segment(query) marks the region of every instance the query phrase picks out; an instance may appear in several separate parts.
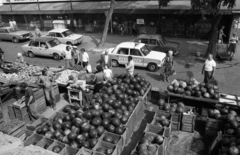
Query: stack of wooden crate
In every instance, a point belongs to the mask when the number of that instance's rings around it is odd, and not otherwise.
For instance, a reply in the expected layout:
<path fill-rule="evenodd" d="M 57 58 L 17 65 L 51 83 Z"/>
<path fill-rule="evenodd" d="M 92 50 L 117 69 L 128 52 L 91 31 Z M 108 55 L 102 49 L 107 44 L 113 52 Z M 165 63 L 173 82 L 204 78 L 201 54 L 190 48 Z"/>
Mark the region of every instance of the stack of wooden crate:
<path fill-rule="evenodd" d="M 57 85 L 53 87 L 55 96 L 55 101 L 56 103 L 60 101 L 60 94 L 59 90 L 58 85 Z"/>
<path fill-rule="evenodd" d="M 28 122 L 30 122 L 31 121 L 28 113 L 27 108 L 25 104 L 25 103 L 21 104 L 20 105 L 18 104 L 13 104 L 13 107 L 16 118 L 23 121 Z"/>
<path fill-rule="evenodd" d="M 171 117 L 172 115 L 171 127 L 171 131 L 179 131 L 180 129 L 180 125 L 182 114 L 180 113 L 172 113 Z"/>
<path fill-rule="evenodd" d="M 205 135 L 212 136 L 216 135 L 221 127 L 222 124 L 221 121 L 217 120 L 218 119 L 207 118 L 205 129 Z"/>
<path fill-rule="evenodd" d="M 40 114 L 44 112 L 46 109 L 47 108 L 46 101 L 43 89 L 38 89 L 38 90 L 34 92 L 35 103 L 33 103 L 38 105 L 36 107 L 37 113 L 41 113 Z"/>
<path fill-rule="evenodd" d="M 185 107 L 184 111 L 185 111 L 182 116 L 182 120 L 181 131 L 188 132 L 194 132 L 195 126 L 195 121 L 196 115 L 194 114 L 185 114 L 185 112 L 189 111 L 191 108 L 192 112 L 195 112 L 195 108 L 193 107 L 185 106 L 184 109 Z"/>

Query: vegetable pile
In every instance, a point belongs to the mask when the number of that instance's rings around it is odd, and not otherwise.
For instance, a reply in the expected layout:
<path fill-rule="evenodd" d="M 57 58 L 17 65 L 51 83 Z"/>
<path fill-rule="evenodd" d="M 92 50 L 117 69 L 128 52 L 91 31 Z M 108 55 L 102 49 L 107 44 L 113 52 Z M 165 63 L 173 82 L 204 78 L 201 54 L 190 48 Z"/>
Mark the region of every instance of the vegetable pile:
<path fill-rule="evenodd" d="M 167 117 L 162 115 L 163 116 L 158 116 L 153 119 L 155 119 L 154 124 L 155 125 L 159 126 L 160 127 L 169 127 L 170 123 L 169 117 L 168 119 Z"/>
<path fill-rule="evenodd" d="M 66 83 L 70 80 L 72 79 L 69 79 L 69 76 L 72 75 L 72 71 L 70 70 L 65 70 L 64 71 L 63 70 L 58 78 L 57 80 L 56 78 L 56 82 L 62 83 Z"/>
<path fill-rule="evenodd" d="M 171 112 L 182 113 L 184 112 L 185 106 L 183 102 L 173 103 L 166 103 L 165 100 L 161 99 L 158 101 L 159 109 L 162 110 L 163 110 L 167 112 Z"/>
<path fill-rule="evenodd" d="M 195 79 L 190 81 L 184 82 L 186 81 L 180 81 L 174 80 L 167 88 L 169 92 L 172 92 L 178 94 L 183 94 L 189 96 L 202 97 L 212 99 L 216 99 L 216 101 L 219 97 L 219 89 L 216 85 L 201 83 L 197 82 Z"/>
<path fill-rule="evenodd" d="M 239 153 L 240 147 L 240 141 L 239 137 L 223 137 L 222 142 L 222 148 L 220 149 L 221 155 L 239 155 L 240 151 Z"/>

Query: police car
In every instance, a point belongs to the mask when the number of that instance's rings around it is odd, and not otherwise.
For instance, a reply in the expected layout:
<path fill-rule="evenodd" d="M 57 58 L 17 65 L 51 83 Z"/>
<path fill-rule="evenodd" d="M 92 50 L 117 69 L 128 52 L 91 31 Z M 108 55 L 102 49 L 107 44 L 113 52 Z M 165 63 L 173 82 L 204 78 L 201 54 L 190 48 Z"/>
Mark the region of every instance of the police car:
<path fill-rule="evenodd" d="M 150 71 L 154 72 L 158 70 L 158 68 L 162 67 L 166 54 L 163 52 L 152 51 L 143 43 L 128 42 L 125 42 L 121 43 L 114 48 L 112 48 L 108 49 L 108 52 L 112 60 L 112 66 L 115 67 L 119 66 L 121 64 L 126 64 L 128 61 L 128 56 L 132 56 L 135 66 L 141 67 L 145 67 Z"/>

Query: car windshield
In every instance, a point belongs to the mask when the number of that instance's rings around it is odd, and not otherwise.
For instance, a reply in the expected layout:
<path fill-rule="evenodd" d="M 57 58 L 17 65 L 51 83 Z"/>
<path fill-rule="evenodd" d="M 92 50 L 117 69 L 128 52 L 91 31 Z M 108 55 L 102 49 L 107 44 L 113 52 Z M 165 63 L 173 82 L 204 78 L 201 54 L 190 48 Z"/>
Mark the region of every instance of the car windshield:
<path fill-rule="evenodd" d="M 150 49 L 145 45 L 140 49 L 141 51 L 144 55 L 145 56 L 146 56 L 150 53 Z"/>
<path fill-rule="evenodd" d="M 64 36 L 65 37 L 69 36 L 73 34 L 73 32 L 69 30 L 63 32 L 62 33 Z"/>
<path fill-rule="evenodd" d="M 51 40 L 48 42 L 51 47 L 54 47 L 60 44 L 60 41 L 58 39 L 55 39 Z"/>
<path fill-rule="evenodd" d="M 17 29 L 12 28 L 8 29 L 9 31 L 9 33 L 15 32 L 19 31 Z"/>

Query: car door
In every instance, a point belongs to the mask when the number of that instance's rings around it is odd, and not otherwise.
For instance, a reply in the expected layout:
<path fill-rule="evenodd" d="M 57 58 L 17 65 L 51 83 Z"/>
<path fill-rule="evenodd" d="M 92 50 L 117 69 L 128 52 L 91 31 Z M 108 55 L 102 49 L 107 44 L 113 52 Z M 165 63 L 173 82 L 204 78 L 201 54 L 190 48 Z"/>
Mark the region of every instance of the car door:
<path fill-rule="evenodd" d="M 9 31 L 6 29 L 3 29 L 3 39 L 6 40 L 12 40 L 11 32 L 10 34 Z"/>
<path fill-rule="evenodd" d="M 40 54 L 41 56 L 45 56 L 50 57 L 51 55 L 50 50 L 51 50 L 46 42 L 40 42 Z"/>
<path fill-rule="evenodd" d="M 133 57 L 134 65 L 137 66 L 143 67 L 144 62 L 144 58 L 141 52 L 137 49 L 130 49 L 130 55 Z"/>
<path fill-rule="evenodd" d="M 117 59 L 120 65 L 121 64 L 126 64 L 128 60 L 129 52 L 129 48 L 119 48 L 116 54 Z"/>
<path fill-rule="evenodd" d="M 39 55 L 40 51 L 39 42 L 37 41 L 31 41 L 29 45 L 29 51 L 31 51 L 35 54 L 33 55 Z"/>
<path fill-rule="evenodd" d="M 60 33 L 56 33 L 55 35 L 58 40 L 62 43 L 65 44 L 66 42 L 66 40 L 64 39 L 62 34 Z"/>

